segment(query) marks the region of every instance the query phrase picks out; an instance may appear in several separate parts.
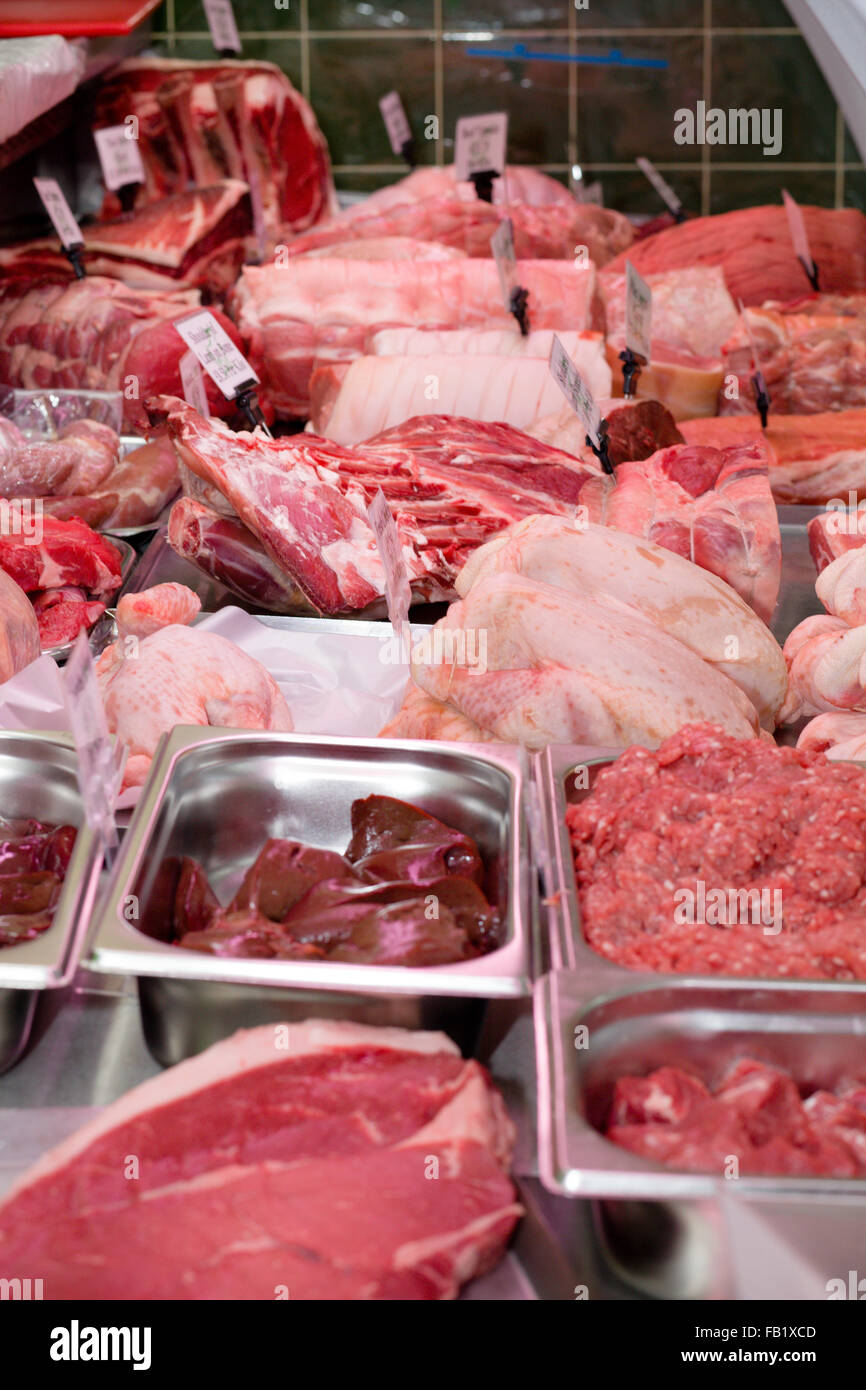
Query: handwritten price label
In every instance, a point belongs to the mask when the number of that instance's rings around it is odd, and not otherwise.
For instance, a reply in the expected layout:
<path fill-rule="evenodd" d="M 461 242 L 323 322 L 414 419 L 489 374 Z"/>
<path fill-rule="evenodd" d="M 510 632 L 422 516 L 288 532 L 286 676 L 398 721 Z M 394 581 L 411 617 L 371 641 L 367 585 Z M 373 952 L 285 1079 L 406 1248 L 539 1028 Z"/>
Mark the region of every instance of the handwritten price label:
<path fill-rule="evenodd" d="M 395 521 L 383 492 L 380 487 L 367 511 L 368 520 L 376 539 L 385 574 L 385 589 L 390 621 L 395 630 L 400 633 L 407 622 L 411 600 L 411 592 L 400 541 Z"/>
<path fill-rule="evenodd" d="M 517 284 L 517 271 L 512 222 L 507 216 L 500 223 L 490 242 L 498 273 L 505 306 L 510 309 L 512 293 Z"/>
<path fill-rule="evenodd" d="M 98 129 L 93 132 L 106 186 L 110 191 L 135 183 L 144 182 L 145 174 L 137 140 L 130 137 L 129 128 L 124 124 Z"/>
<path fill-rule="evenodd" d="M 650 160 L 644 157 L 637 157 L 636 163 L 645 176 L 665 203 L 674 216 L 678 217 L 683 213 L 682 203 L 668 183 L 656 169 Z"/>
<path fill-rule="evenodd" d="M 174 327 L 208 374 L 228 399 L 234 399 L 239 388 L 259 380 L 249 363 L 209 310 L 202 310 L 174 323 Z"/>
<path fill-rule="evenodd" d="M 388 135 L 392 150 L 397 155 L 401 155 L 405 144 L 412 139 L 412 132 L 399 93 L 395 91 L 391 91 L 379 100 L 379 106 Z"/>
<path fill-rule="evenodd" d="M 505 172 L 508 123 L 508 115 L 503 111 L 480 116 L 464 117 L 457 121 L 455 133 L 455 155 L 456 177 L 458 181 L 469 179 L 473 173 L 492 169 L 500 176 Z"/>
<path fill-rule="evenodd" d="M 201 415 L 205 418 L 209 418 L 210 411 L 205 382 L 201 366 L 192 350 L 188 350 L 181 359 L 179 366 L 184 399 Z"/>
<path fill-rule="evenodd" d="M 205 12 L 214 48 L 219 52 L 229 51 L 240 54 L 242 50 L 231 0 L 203 0 Z"/>
<path fill-rule="evenodd" d="M 84 239 L 80 228 L 57 181 L 52 179 L 34 178 L 33 183 L 59 237 L 62 245 L 67 248 L 83 244 Z"/>
<path fill-rule="evenodd" d="M 549 361 L 550 371 L 571 406 L 579 418 L 587 434 L 596 448 L 600 447 L 600 430 L 601 420 L 600 411 L 591 391 L 571 359 L 558 336 L 554 334 Z"/>
<path fill-rule="evenodd" d="M 626 265 L 626 346 L 635 354 L 642 357 L 649 363 L 651 356 L 651 335 L 652 291 L 646 282 L 635 269 L 628 259 Z"/>

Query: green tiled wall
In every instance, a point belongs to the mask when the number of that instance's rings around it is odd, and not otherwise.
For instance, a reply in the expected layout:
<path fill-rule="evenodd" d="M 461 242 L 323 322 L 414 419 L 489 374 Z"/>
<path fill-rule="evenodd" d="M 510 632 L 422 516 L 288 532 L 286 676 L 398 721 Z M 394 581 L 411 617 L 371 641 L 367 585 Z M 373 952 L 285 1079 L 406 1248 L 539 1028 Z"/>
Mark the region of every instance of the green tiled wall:
<path fill-rule="evenodd" d="M 509 154 L 514 162 L 534 163 L 565 180 L 573 163 L 581 163 L 586 179 L 601 179 L 607 201 L 628 211 L 659 211 L 658 200 L 632 162 L 645 153 L 667 174 L 687 206 L 707 212 L 778 197 L 782 183 L 803 202 L 866 205 L 866 172 L 822 75 L 781 0 L 451 0 L 288 0 L 233 0 L 245 56 L 266 58 L 279 64 L 311 101 L 330 145 L 338 186 L 355 192 L 371 189 L 399 176 L 404 168 L 391 153 L 378 111 L 378 97 L 397 86 L 415 128 L 421 162 L 442 163 L 451 160 L 454 123 L 460 115 L 498 109 L 509 111 Z M 764 157 L 756 146 L 680 146 L 673 141 L 674 110 L 704 99 L 709 105 L 782 108 L 784 144 L 778 157 Z M 165 0 L 154 20 L 155 45 L 176 57 L 203 58 L 212 53 L 200 0 Z M 615 48 L 626 58 L 664 60 L 666 68 L 577 64 L 568 57 L 606 56 Z M 424 120 L 433 114 L 439 119 L 440 139 L 423 139 Z M 527 55 L 502 56 L 493 50 L 511 50 L 522 44 Z"/>

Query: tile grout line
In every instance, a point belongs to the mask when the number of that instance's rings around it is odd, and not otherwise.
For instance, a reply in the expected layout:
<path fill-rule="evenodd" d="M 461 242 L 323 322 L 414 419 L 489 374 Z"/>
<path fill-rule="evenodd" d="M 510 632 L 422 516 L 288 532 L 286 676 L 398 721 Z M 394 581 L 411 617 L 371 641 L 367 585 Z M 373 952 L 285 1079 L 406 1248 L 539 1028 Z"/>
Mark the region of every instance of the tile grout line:
<path fill-rule="evenodd" d="M 300 41 L 301 81 L 302 93 L 307 101 L 311 103 L 310 90 L 310 55 L 309 22 L 309 0 L 300 0 Z"/>
<path fill-rule="evenodd" d="M 578 97 L 578 64 L 568 64 L 568 116 L 567 155 L 569 165 L 579 164 L 579 120 Z M 569 11 L 569 29 L 568 50 L 570 55 L 577 56 L 579 40 L 576 9 L 573 4 Z M 569 177 L 569 187 L 572 188 L 572 181 Z"/>
<path fill-rule="evenodd" d="M 836 145 L 835 152 L 836 158 L 835 181 L 835 204 L 836 208 L 844 207 L 845 181 L 844 147 L 845 141 L 845 124 L 841 107 L 837 103 L 836 110 Z"/>
<path fill-rule="evenodd" d="M 712 40 L 713 36 L 712 21 L 712 0 L 703 0 L 702 85 L 706 111 L 712 106 Z M 709 147 L 704 145 L 701 152 L 701 214 L 705 216 L 709 215 L 711 204 L 711 186 L 712 170 Z"/>
<path fill-rule="evenodd" d="M 445 162 L 445 151 L 444 147 L 445 131 L 444 86 L 444 52 L 442 34 L 442 0 L 434 0 L 434 110 L 439 126 L 439 138 L 436 143 L 435 158 L 436 165 L 443 166 Z"/>

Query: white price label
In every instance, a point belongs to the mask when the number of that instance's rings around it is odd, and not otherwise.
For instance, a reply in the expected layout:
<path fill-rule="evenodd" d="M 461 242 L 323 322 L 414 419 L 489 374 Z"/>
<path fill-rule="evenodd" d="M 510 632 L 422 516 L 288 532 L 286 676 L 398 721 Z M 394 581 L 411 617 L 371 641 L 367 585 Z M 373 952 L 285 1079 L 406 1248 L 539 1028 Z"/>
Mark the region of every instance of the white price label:
<path fill-rule="evenodd" d="M 83 235 L 59 185 L 55 179 L 34 178 L 33 182 L 63 246 L 67 248 L 83 244 Z"/>
<path fill-rule="evenodd" d="M 249 363 L 209 310 L 201 310 L 174 323 L 174 327 L 227 399 L 233 400 L 239 388 L 259 380 Z"/>
<path fill-rule="evenodd" d="M 412 132 L 399 93 L 395 91 L 391 91 L 379 100 L 379 106 L 389 138 L 392 150 L 396 155 L 401 155 L 406 142 L 412 139 Z"/>
<path fill-rule="evenodd" d="M 803 263 L 807 274 L 811 279 L 815 274 L 815 267 L 811 254 L 802 210 L 797 202 L 784 188 L 782 194 L 794 251 Z"/>
<path fill-rule="evenodd" d="M 683 211 L 681 202 L 668 183 L 656 169 L 650 160 L 644 157 L 638 157 L 635 162 L 663 200 L 669 209 L 675 216 L 679 216 Z"/>
<path fill-rule="evenodd" d="M 455 155 L 456 177 L 458 181 L 469 179 L 473 173 L 491 169 L 501 176 L 506 168 L 506 156 L 508 116 L 504 111 L 479 116 L 463 117 L 457 121 L 455 135 Z"/>
<path fill-rule="evenodd" d="M 218 52 L 231 51 L 240 54 L 242 50 L 231 0 L 203 0 L 206 16 L 214 47 Z"/>
<path fill-rule="evenodd" d="M 114 191 L 126 185 L 144 182 L 145 175 L 137 139 L 130 137 L 130 127 L 122 124 L 95 130 L 93 134 L 103 173 L 103 178 L 107 189 Z"/>
<path fill-rule="evenodd" d="M 513 225 L 510 217 L 506 217 L 500 223 L 490 242 L 498 273 L 505 307 L 510 310 L 512 292 L 517 286 L 517 270 L 513 234 Z"/>
<path fill-rule="evenodd" d="M 179 366 L 183 392 L 185 401 L 191 406 L 204 418 L 210 418 L 210 410 L 204 378 L 201 366 L 193 351 L 188 350 L 181 359 Z"/>
<path fill-rule="evenodd" d="M 550 371 L 596 448 L 600 448 L 600 433 L 601 417 L 599 409 L 591 391 L 575 366 L 558 336 L 554 334 L 549 360 Z"/>
<path fill-rule="evenodd" d="M 626 346 L 635 354 L 644 358 L 649 363 L 651 356 L 651 335 L 652 291 L 646 282 L 635 269 L 628 259 L 626 265 Z"/>
<path fill-rule="evenodd" d="M 104 707 L 86 634 L 82 631 L 76 640 L 63 673 L 65 702 L 78 757 L 78 779 L 87 822 L 109 849 L 117 846 L 117 834 L 114 816 L 114 804 L 120 776 L 113 742 L 108 730 Z"/>
<path fill-rule="evenodd" d="M 383 492 L 380 487 L 367 511 L 368 521 L 374 533 L 385 573 L 385 592 L 391 624 L 398 633 L 402 633 L 404 624 L 408 622 L 411 592 L 400 541 L 395 521 Z"/>

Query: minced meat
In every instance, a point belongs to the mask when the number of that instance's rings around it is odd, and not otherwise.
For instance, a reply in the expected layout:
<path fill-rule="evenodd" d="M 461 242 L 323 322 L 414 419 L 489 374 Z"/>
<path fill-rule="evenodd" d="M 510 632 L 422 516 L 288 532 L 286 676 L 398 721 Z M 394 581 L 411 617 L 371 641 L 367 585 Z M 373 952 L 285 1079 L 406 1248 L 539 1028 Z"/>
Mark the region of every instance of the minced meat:
<path fill-rule="evenodd" d="M 588 943 L 602 955 L 630 968 L 665 972 L 837 980 L 866 980 L 866 774 L 855 765 L 827 761 L 822 754 L 732 737 L 712 725 L 687 725 L 655 750 L 633 746 L 599 774 L 589 795 L 567 811 L 584 930 Z"/>
<path fill-rule="evenodd" d="M 685 1170 L 735 1176 L 750 1174 L 866 1177 L 866 1086 L 861 1082 L 841 1083 L 834 1092 L 816 1089 L 804 1100 L 789 1073 L 748 1058 L 738 1062 L 716 1088 L 708 1088 L 700 1079 L 676 1067 L 664 1066 L 645 1077 L 627 1076 L 617 1081 L 605 1130 L 608 1139 L 648 1159 Z M 737 1169 L 732 1172 L 731 1159 L 736 1159 Z"/>

